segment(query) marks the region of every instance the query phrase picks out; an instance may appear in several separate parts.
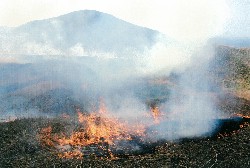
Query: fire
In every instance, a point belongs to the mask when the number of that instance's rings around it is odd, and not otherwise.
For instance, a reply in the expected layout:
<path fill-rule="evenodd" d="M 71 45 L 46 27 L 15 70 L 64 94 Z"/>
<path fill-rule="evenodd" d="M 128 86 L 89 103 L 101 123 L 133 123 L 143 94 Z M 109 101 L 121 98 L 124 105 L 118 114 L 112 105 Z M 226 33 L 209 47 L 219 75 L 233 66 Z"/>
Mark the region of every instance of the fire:
<path fill-rule="evenodd" d="M 101 102 L 99 111 L 89 114 L 85 114 L 79 111 L 78 112 L 78 121 L 80 126 L 79 130 L 72 132 L 70 136 L 67 136 L 63 133 L 54 133 L 51 126 L 44 128 L 40 131 L 39 138 L 42 143 L 47 146 L 52 146 L 60 151 L 58 156 L 62 158 L 81 158 L 93 148 L 97 148 L 97 151 L 106 152 L 109 156 L 113 156 L 109 149 L 110 148 L 117 148 L 118 142 L 123 140 L 128 141 L 132 140 L 132 136 L 136 136 L 141 137 L 145 136 L 145 126 L 141 124 L 134 124 L 132 125 L 125 121 L 119 119 L 108 114 L 104 103 Z"/>
<path fill-rule="evenodd" d="M 151 115 L 153 116 L 154 122 L 155 123 L 157 124 L 160 123 L 159 116 L 160 118 L 160 112 L 159 107 L 155 106 L 154 106 L 152 107 L 151 108 Z"/>
<path fill-rule="evenodd" d="M 160 108 L 155 104 L 150 105 L 150 113 L 144 113 L 147 114 L 144 118 L 139 119 L 142 121 L 148 119 L 148 117 L 153 117 L 154 123 L 150 119 L 151 123 L 139 122 L 132 122 L 132 124 L 128 121 L 112 116 L 108 111 L 103 99 L 100 99 L 99 109 L 95 112 L 89 113 L 84 113 L 77 109 L 77 129 L 69 133 L 62 132 L 56 133 L 52 126 L 41 129 L 40 133 L 38 136 L 39 141 L 44 145 L 42 146 L 48 146 L 58 152 L 58 156 L 65 159 L 76 158 L 80 159 L 85 156 L 99 156 L 104 157 L 113 158 L 112 152 L 114 149 L 123 150 L 133 150 L 133 145 L 129 146 L 125 145 L 139 138 L 140 142 L 150 141 L 150 136 L 147 135 L 146 129 L 152 125 L 158 124 L 166 119 L 163 114 L 161 114 Z M 218 135 L 218 138 L 228 136 L 232 134 L 237 133 L 237 129 L 232 132 L 228 133 L 226 132 Z M 247 121 L 249 121 L 249 116 L 245 116 L 238 114 L 231 117 L 237 116 L 241 117 Z M 238 126 L 239 128 L 243 128 L 249 125 L 249 122 L 245 122 Z M 157 134 L 157 132 L 152 132 L 151 130 L 150 134 Z M 66 118 L 64 119 L 69 119 L 68 115 Z"/>
<path fill-rule="evenodd" d="M 236 113 L 230 116 L 231 118 L 235 117 L 239 117 L 247 119 L 250 119 L 250 115 L 245 115 L 238 113 Z"/>
<path fill-rule="evenodd" d="M 54 144 L 51 138 L 52 128 L 50 125 L 49 127 L 43 128 L 40 133 L 39 136 L 39 138 L 42 143 L 42 144 L 46 146 L 46 145 L 49 146 L 53 146 Z"/>
<path fill-rule="evenodd" d="M 83 115 L 82 113 L 78 112 L 79 122 L 85 126 L 84 132 L 76 132 L 71 139 L 76 141 L 80 145 L 84 143 L 87 145 L 100 142 L 100 139 L 104 139 L 108 144 L 113 145 L 115 140 L 124 139 L 128 140 L 131 139 L 130 134 L 138 131 L 139 132 L 143 132 L 143 130 L 138 130 L 138 128 L 135 128 L 135 130 L 130 130 L 130 126 L 126 125 L 126 123 L 120 121 L 116 118 L 108 118 L 102 114 L 98 113 L 94 113 L 87 115 Z M 87 136 L 87 138 L 83 141 L 81 141 L 81 138 L 85 136 Z"/>
<path fill-rule="evenodd" d="M 107 113 L 107 110 L 105 105 L 104 100 L 103 98 L 100 98 L 100 102 L 99 113 L 102 114 L 103 114 Z"/>

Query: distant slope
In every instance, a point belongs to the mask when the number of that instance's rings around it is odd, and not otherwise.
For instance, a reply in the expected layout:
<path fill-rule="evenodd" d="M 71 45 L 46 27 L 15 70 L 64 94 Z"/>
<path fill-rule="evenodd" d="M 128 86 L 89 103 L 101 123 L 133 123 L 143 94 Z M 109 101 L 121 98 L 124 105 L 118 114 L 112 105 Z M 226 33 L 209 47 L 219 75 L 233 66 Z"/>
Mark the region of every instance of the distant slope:
<path fill-rule="evenodd" d="M 233 89 L 239 90 L 242 89 L 250 90 L 250 48 L 235 48 L 224 46 L 219 46 L 217 47 L 216 47 L 214 60 L 212 60 L 211 65 L 212 66 L 211 70 L 216 74 L 218 78 L 222 80 L 224 88 Z"/>
<path fill-rule="evenodd" d="M 215 50 L 215 54 L 214 58 L 210 63 L 210 75 L 212 76 L 211 80 L 218 84 L 215 85 L 222 87 L 223 93 L 220 97 L 220 101 L 218 102 L 218 106 L 221 110 L 231 114 L 240 113 L 244 115 L 250 115 L 250 48 L 236 48 L 225 46 L 217 46 Z"/>
<path fill-rule="evenodd" d="M 63 78 L 62 75 L 67 75 L 67 73 L 72 73 L 72 71 L 76 71 L 83 70 L 82 76 L 86 74 L 94 76 L 92 71 L 85 67 L 80 67 L 80 65 L 74 65 L 73 70 L 66 68 L 62 69 L 63 64 L 59 61 L 58 65 L 54 62 L 46 62 L 46 65 L 52 64 L 55 66 L 50 69 L 42 64 L 16 64 L 12 63 L 6 64 L 0 64 L 0 112 L 1 116 L 0 119 L 5 116 L 15 116 L 19 117 L 27 115 L 30 111 L 34 115 L 38 115 L 37 111 L 49 114 L 68 113 L 73 113 L 76 108 L 83 108 L 82 99 L 81 99 L 84 95 L 80 98 L 74 94 L 75 89 L 71 86 L 73 82 L 76 87 L 79 87 L 81 80 L 76 81 L 70 79 L 75 79 L 72 75 L 68 77 Z"/>
<path fill-rule="evenodd" d="M 146 48 L 150 48 L 156 41 L 157 36 L 161 33 L 147 28 L 137 26 L 116 18 L 111 15 L 92 10 L 85 10 L 83 11 L 78 11 L 57 17 L 44 20 L 33 21 L 18 27 L 10 29 L 2 28 L 0 30 L 0 39 L 1 43 L 0 48 L 0 53 L 51 55 L 92 55 L 102 53 L 110 53 L 119 56 L 130 57 L 132 52 L 141 52 Z"/>

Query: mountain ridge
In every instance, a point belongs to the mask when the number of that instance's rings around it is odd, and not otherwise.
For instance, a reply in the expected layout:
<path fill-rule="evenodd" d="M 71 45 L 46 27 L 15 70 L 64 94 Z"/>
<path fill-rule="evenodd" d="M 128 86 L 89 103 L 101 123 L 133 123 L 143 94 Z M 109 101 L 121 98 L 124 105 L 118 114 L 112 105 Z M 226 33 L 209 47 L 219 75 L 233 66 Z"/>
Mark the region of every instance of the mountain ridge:
<path fill-rule="evenodd" d="M 15 51 L 19 54 L 58 55 L 84 55 L 104 53 L 114 54 L 116 56 L 128 55 L 132 53 L 142 53 L 145 49 L 149 49 L 154 45 L 161 33 L 157 31 L 143 27 L 137 26 L 108 14 L 92 10 L 82 10 L 47 19 L 32 21 L 15 28 L 9 29 L 9 32 L 4 35 L 0 35 L 0 39 L 3 43 L 0 47 L 0 52 L 6 53 Z"/>

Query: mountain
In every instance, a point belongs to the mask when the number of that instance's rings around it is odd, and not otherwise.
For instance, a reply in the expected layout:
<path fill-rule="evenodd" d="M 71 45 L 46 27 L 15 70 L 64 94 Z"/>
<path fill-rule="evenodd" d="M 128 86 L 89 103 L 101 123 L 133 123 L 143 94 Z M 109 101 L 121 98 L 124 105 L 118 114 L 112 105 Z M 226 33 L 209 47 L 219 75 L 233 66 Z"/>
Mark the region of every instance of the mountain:
<path fill-rule="evenodd" d="M 44 20 L 33 21 L 17 27 L 9 29 L 7 28 L 0 28 L 0 53 L 43 55 L 97 55 L 101 53 L 105 53 L 117 56 L 124 56 L 126 57 L 131 56 L 131 53 L 140 53 L 146 48 L 150 48 L 156 41 L 158 36 L 162 34 L 158 32 L 147 28 L 137 26 L 114 17 L 115 16 L 92 10 L 83 10 L 74 12 L 57 17 Z"/>

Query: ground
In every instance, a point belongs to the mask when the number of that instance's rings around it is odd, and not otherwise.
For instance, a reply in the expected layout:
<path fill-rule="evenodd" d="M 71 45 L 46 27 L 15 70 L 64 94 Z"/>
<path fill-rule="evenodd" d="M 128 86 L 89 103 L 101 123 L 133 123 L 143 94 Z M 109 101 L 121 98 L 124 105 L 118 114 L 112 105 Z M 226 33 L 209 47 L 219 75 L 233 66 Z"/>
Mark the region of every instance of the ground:
<path fill-rule="evenodd" d="M 1 167 L 81 167 L 238 167 L 243 167 L 245 168 L 250 166 L 250 130 L 249 123 L 237 132 L 227 136 L 223 135 L 207 138 L 184 139 L 177 142 L 162 142 L 155 147 L 155 151 L 147 154 L 137 155 L 133 154 L 127 155 L 122 155 L 116 158 L 106 158 L 91 156 L 84 157 L 83 159 L 67 159 L 59 158 L 52 148 L 43 147 L 37 140 L 37 131 L 46 126 L 51 125 L 56 129 L 59 129 L 63 123 L 57 119 L 43 119 L 24 119 L 6 123 L 1 123 L 0 128 L 0 163 Z"/>

